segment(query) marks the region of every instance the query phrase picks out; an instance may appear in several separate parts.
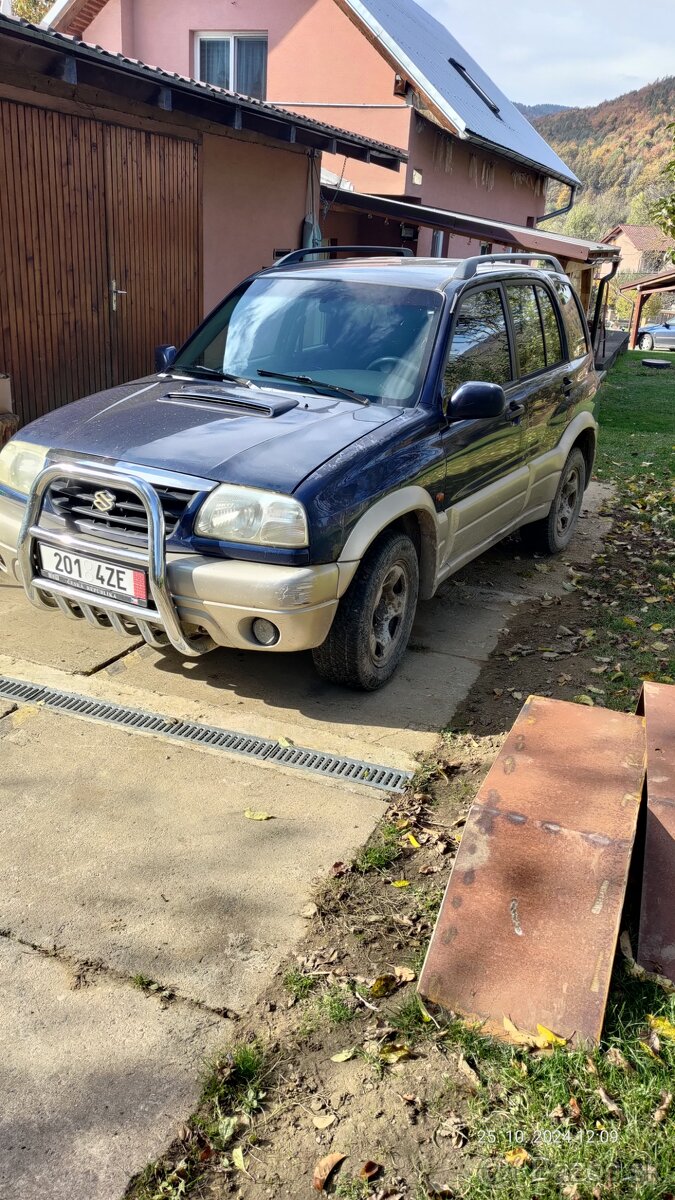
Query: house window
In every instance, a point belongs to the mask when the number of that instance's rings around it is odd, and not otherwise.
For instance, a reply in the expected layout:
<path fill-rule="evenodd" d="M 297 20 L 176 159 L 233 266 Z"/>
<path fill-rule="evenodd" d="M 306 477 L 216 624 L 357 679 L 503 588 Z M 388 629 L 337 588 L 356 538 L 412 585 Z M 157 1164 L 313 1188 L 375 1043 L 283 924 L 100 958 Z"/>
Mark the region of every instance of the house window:
<path fill-rule="evenodd" d="M 245 95 L 265 99 L 266 91 L 268 41 L 266 35 L 256 34 L 234 34 L 202 32 L 195 35 L 195 76 L 201 81 Z"/>

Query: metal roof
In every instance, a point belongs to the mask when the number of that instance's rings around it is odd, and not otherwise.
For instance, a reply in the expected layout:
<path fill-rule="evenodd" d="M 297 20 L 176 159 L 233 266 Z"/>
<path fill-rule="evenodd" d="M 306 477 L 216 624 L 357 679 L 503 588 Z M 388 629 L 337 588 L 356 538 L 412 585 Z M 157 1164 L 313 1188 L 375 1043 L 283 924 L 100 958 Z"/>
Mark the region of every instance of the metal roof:
<path fill-rule="evenodd" d="M 390 198 L 323 186 L 321 190 L 322 198 L 330 208 L 336 205 L 408 222 L 429 228 L 445 230 L 465 237 L 531 251 L 537 251 L 580 262 L 605 262 L 619 260 L 619 247 L 546 231 L 533 227 L 524 227 L 490 218 L 484 218 Z"/>
<path fill-rule="evenodd" d="M 21 41 L 24 51 L 21 62 L 26 70 L 32 68 L 52 78 L 58 78 L 75 86 L 81 84 L 105 88 L 130 100 L 230 127 L 236 131 L 246 129 L 281 141 L 310 147 L 374 163 L 396 171 L 408 155 L 399 148 L 290 112 L 269 102 L 247 97 L 146 64 L 83 42 L 72 36 L 39 27 L 23 20 L 0 15 L 0 42 L 4 37 Z M 25 50 L 31 47 L 35 60 L 29 63 Z"/>
<path fill-rule="evenodd" d="M 567 183 L 578 184 L 579 180 L 514 105 L 464 49 L 447 28 L 413 0 L 337 0 L 340 6 L 380 44 L 396 62 L 407 79 L 422 92 L 439 118 L 444 119 L 460 137 L 507 155 Z"/>
<path fill-rule="evenodd" d="M 619 287 L 620 292 L 636 290 L 638 293 L 675 290 L 675 267 L 660 273 L 627 283 Z"/>

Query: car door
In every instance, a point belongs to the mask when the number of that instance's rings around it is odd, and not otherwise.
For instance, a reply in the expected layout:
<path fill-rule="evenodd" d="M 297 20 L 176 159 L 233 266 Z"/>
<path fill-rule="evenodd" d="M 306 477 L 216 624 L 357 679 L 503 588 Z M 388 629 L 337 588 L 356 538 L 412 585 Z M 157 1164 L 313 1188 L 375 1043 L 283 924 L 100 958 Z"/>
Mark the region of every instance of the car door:
<path fill-rule="evenodd" d="M 501 283 L 489 282 L 466 291 L 460 299 L 452 325 L 442 373 L 442 389 L 445 420 L 442 436 L 446 462 L 445 507 L 450 520 L 445 573 L 474 557 L 515 525 L 524 505 L 527 471 L 523 464 L 522 408 L 508 404 L 514 381 L 513 352 L 507 317 L 506 303 Z M 507 411 L 499 417 L 480 420 L 452 420 L 448 410 L 452 395 L 463 382 L 484 381 L 499 383 L 507 392 Z"/>
<path fill-rule="evenodd" d="M 656 348 L 664 349 L 669 349 L 675 347 L 675 327 L 667 323 L 656 325 L 653 332 L 654 344 Z"/>
<path fill-rule="evenodd" d="M 524 463 L 529 464 L 552 448 L 557 437 L 554 416 L 569 390 L 570 384 L 563 348 L 562 328 L 557 306 L 546 284 L 525 280 L 505 283 L 505 290 L 513 332 L 516 355 L 518 380 L 511 395 L 512 400 L 524 406 L 523 431 L 523 445 Z"/>

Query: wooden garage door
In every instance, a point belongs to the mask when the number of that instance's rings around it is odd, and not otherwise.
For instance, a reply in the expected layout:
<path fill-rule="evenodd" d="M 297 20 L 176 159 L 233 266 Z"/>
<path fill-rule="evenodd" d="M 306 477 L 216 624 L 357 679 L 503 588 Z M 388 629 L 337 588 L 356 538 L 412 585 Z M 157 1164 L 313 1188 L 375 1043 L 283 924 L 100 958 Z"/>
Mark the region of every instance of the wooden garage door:
<path fill-rule="evenodd" d="M 83 395 L 151 371 L 155 344 L 165 341 L 181 342 L 200 315 L 200 228 L 197 142 L 120 126 L 0 99 L 0 177 L 6 185 L 0 198 L 0 370 L 11 375 L 15 406 L 22 423 Z"/>

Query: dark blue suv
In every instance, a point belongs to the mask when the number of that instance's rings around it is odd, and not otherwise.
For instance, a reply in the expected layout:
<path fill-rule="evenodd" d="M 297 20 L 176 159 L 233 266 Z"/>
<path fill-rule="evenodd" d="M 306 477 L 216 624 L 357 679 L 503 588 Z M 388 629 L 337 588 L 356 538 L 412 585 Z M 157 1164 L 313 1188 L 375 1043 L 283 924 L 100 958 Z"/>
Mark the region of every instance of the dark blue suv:
<path fill-rule="evenodd" d="M 431 597 L 444 579 L 519 526 L 527 540 L 552 554 L 564 549 L 572 535 L 594 460 L 596 375 L 584 313 L 557 260 L 503 254 L 457 261 L 389 256 L 322 260 L 306 250 L 245 281 L 206 319 L 181 349 L 160 347 L 157 373 L 53 411 L 21 431 L 0 454 L 0 568 L 17 575 L 33 604 L 142 637 L 151 645 L 195 657 L 217 645 L 275 652 L 311 650 L 320 675 L 344 685 L 373 690 L 389 679 L 405 651 L 419 596 Z"/>

